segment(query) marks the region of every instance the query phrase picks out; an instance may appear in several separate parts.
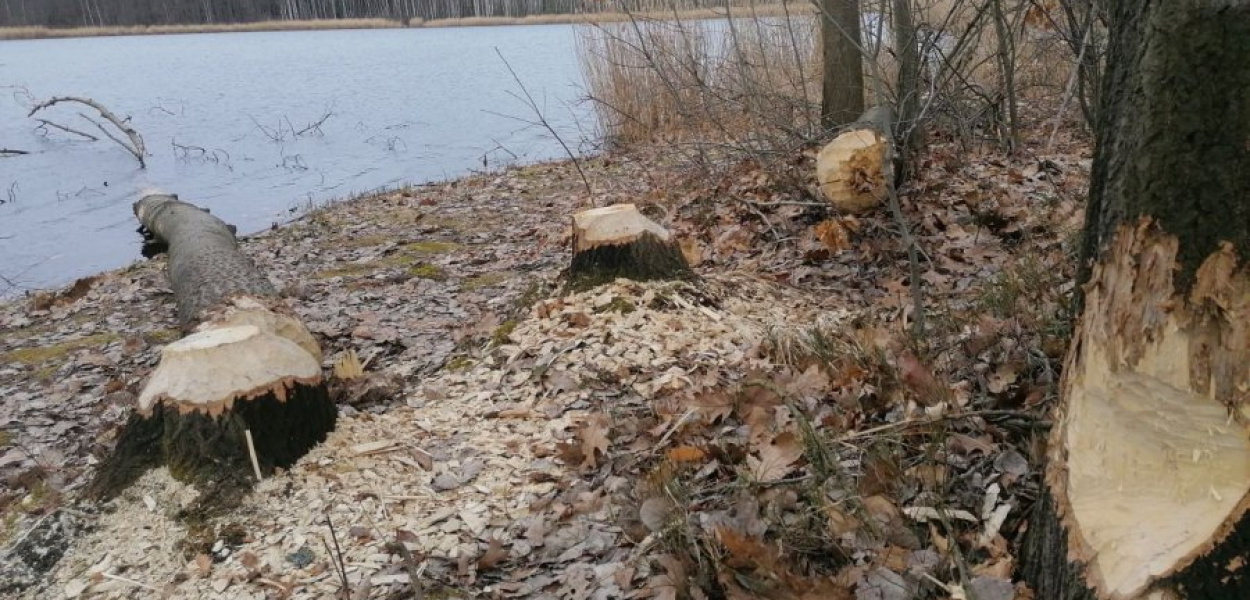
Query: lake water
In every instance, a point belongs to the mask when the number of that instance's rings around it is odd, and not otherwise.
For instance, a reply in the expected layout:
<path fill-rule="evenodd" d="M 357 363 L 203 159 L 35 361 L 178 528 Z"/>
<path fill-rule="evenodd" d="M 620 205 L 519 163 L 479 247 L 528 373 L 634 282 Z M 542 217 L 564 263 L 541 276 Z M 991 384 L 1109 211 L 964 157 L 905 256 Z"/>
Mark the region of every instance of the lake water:
<path fill-rule="evenodd" d="M 534 118 L 530 108 L 511 94 L 520 92 L 496 50 L 507 59 L 565 141 L 584 150 L 595 129 L 590 107 L 577 102 L 582 95 L 574 25 L 210 34 L 19 41 L 0 41 L 0 147 L 27 150 L 33 154 L 0 159 L 0 277 L 0 294 L 56 285 L 138 259 L 139 241 L 130 205 L 144 189 L 156 187 L 206 207 L 244 232 L 261 230 L 311 205 L 378 188 L 455 177 L 484 167 L 563 156 L 563 151 L 544 129 L 515 120 Z M 42 133 L 26 115 L 30 103 L 19 87 L 39 99 L 64 95 L 88 96 L 127 117 L 145 139 L 150 155 L 144 171 L 126 151 L 106 139 L 91 143 L 60 132 Z M 95 134 L 94 127 L 79 116 L 80 107 L 62 106 L 45 111 L 50 119 Z M 318 128 L 293 136 L 328 112 L 332 115 Z"/>

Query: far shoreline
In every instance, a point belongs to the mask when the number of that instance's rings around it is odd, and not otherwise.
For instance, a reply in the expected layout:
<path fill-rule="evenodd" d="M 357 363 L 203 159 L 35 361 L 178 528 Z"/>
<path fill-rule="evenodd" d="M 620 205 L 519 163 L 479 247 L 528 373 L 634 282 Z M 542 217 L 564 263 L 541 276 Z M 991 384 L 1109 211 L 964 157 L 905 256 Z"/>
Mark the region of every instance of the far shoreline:
<path fill-rule="evenodd" d="M 533 15 L 522 17 L 474 17 L 425 21 L 416 18 L 405 21 L 384 18 L 269 21 L 238 23 L 188 24 L 137 26 L 52 28 L 43 26 L 25 27 L 0 27 L 0 41 L 94 37 L 194 34 L 207 33 L 395 29 L 567 24 L 585 24 L 589 25 L 637 20 L 657 21 L 714 19 L 728 17 L 764 17 L 807 16 L 816 14 L 812 4 L 801 3 L 787 4 L 776 3 L 753 6 L 733 6 L 727 12 L 724 8 L 632 13 L 609 12 Z"/>

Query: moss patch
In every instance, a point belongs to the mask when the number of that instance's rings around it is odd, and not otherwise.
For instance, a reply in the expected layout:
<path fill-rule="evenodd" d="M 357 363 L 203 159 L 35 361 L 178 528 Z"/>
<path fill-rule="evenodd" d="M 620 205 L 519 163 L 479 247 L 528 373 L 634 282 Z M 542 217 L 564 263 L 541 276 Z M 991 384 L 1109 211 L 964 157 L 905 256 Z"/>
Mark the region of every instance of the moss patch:
<path fill-rule="evenodd" d="M 312 277 L 316 279 L 328 279 L 338 277 L 356 277 L 365 275 L 376 271 L 379 267 L 378 263 L 374 262 L 368 263 L 355 263 L 342 266 L 317 272 Z"/>
<path fill-rule="evenodd" d="M 461 245 L 451 242 L 427 241 L 410 243 L 402 246 L 400 252 L 404 254 L 412 254 L 425 256 L 450 252 L 459 249 Z"/>
<path fill-rule="evenodd" d="M 636 306 L 633 302 L 622 296 L 617 296 L 608 304 L 594 309 L 595 313 L 600 314 L 608 312 L 615 312 L 621 314 L 628 314 L 636 311 Z"/>
<path fill-rule="evenodd" d="M 11 351 L 0 356 L 0 362 L 19 362 L 29 366 L 64 357 L 69 353 L 79 349 L 105 345 L 119 338 L 116 333 L 100 333 L 48 346 L 24 348 Z"/>
<path fill-rule="evenodd" d="M 518 321 L 514 320 L 508 320 L 495 329 L 491 336 L 492 345 L 499 346 L 508 342 L 509 337 L 518 325 Z"/>
<path fill-rule="evenodd" d="M 477 361 L 466 356 L 456 356 L 448 361 L 445 366 L 445 369 L 451 371 L 465 371 L 472 367 Z"/>
<path fill-rule="evenodd" d="M 342 238 L 338 243 L 343 247 L 352 249 L 379 246 L 383 245 L 393 240 L 393 238 L 389 236 L 377 234 Z"/>
<path fill-rule="evenodd" d="M 506 272 L 495 272 L 493 273 L 487 273 L 471 277 L 462 281 L 461 288 L 466 291 L 474 291 L 494 286 L 506 281 L 510 274 Z"/>
<path fill-rule="evenodd" d="M 411 276 L 417 278 L 439 281 L 446 279 L 446 274 L 439 266 L 426 263 L 410 266 L 406 272 Z"/>
<path fill-rule="evenodd" d="M 167 344 L 181 338 L 182 334 L 179 330 L 166 328 L 144 333 L 143 338 L 150 343 Z"/>

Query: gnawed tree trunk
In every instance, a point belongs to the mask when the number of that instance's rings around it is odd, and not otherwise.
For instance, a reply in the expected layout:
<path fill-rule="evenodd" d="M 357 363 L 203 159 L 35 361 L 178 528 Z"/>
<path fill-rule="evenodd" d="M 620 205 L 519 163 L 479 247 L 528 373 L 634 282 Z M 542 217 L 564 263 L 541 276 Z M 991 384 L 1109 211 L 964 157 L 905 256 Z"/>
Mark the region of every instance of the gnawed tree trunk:
<path fill-rule="evenodd" d="M 621 278 L 639 281 L 694 278 L 693 273 L 672 234 L 640 213 L 633 204 L 620 204 L 580 212 L 574 215 L 572 241 L 573 257 L 568 273 L 569 286 L 575 290 L 583 290 Z"/>
<path fill-rule="evenodd" d="M 878 106 L 870 109 L 823 148 L 817 157 L 816 166 L 817 181 L 825 198 L 843 213 L 861 213 L 877 208 L 888 196 L 888 177 L 892 177 L 892 112 L 888 106 Z"/>
<path fill-rule="evenodd" d="M 1099 127 L 1084 252 L 1094 266 L 1081 269 L 1085 284 L 1080 319 L 1065 366 L 1060 402 L 1050 440 L 1043 494 L 1022 553 L 1024 573 L 1040 600 L 1168 598 L 1218 600 L 1250 598 L 1250 261 L 1250 47 L 1250 4 L 1225 0 L 1125 1 L 1114 6 L 1106 88 Z"/>
<path fill-rule="evenodd" d="M 138 406 L 120 433 L 113 454 L 102 463 L 89 493 L 101 499 L 113 496 L 149 468 L 166 464 L 175 478 L 199 484 L 219 495 L 245 489 L 254 481 L 256 469 L 265 474 L 289 466 L 325 437 L 335 424 L 336 410 L 322 379 L 320 347 L 297 317 L 278 299 L 270 283 L 240 251 L 232 228 L 206 211 L 167 195 L 148 195 L 135 204 L 135 212 L 144 227 L 169 248 L 169 275 L 175 294 L 180 322 L 194 333 L 163 348 L 160 363 L 140 395 Z"/>
<path fill-rule="evenodd" d="M 819 4 L 821 14 L 822 74 L 822 126 L 827 130 L 839 127 L 851 122 L 864 111 L 863 53 L 861 46 L 859 0 L 822 0 Z"/>

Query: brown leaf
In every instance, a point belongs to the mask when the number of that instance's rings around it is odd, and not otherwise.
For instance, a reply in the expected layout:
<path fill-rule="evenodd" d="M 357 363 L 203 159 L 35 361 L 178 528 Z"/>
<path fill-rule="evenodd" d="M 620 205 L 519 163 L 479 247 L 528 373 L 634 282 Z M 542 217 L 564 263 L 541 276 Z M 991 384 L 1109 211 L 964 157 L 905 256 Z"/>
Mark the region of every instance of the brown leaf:
<path fill-rule="evenodd" d="M 195 562 L 196 570 L 200 577 L 208 577 L 212 569 L 212 559 L 208 554 L 200 553 L 195 558 Z"/>
<path fill-rule="evenodd" d="M 829 219 L 819 223 L 814 227 L 817 238 L 830 250 L 836 253 L 851 248 L 850 233 L 846 227 L 837 219 Z"/>
<path fill-rule="evenodd" d="M 801 445 L 792 433 L 786 432 L 776 437 L 772 443 L 758 447 L 758 456 L 749 456 L 747 460 L 752 475 L 758 482 L 770 482 L 780 480 L 794 468 L 794 463 L 802 456 L 803 450 Z"/>
<path fill-rule="evenodd" d="M 497 564 L 508 557 L 508 551 L 504 548 L 502 540 L 498 538 L 490 538 L 487 549 L 477 561 L 478 570 L 487 570 L 492 568 Z"/>
<path fill-rule="evenodd" d="M 610 442 L 607 436 L 609 424 L 606 416 L 599 413 L 590 417 L 583 425 L 578 434 L 581 444 L 580 448 L 583 456 L 581 467 L 586 468 L 596 468 L 599 464 L 596 453 L 606 457 Z"/>
<path fill-rule="evenodd" d="M 253 553 L 249 551 L 244 551 L 238 555 L 238 560 L 246 569 L 255 569 L 259 564 L 259 558 Z"/>
<path fill-rule="evenodd" d="M 917 395 L 917 401 L 926 406 L 932 406 L 944 400 L 949 394 L 949 390 L 937 380 L 930 369 L 921 363 L 918 358 L 909 352 L 903 351 L 898 360 L 901 376 L 903 383 Z"/>
<path fill-rule="evenodd" d="M 706 453 L 699 448 L 690 446 L 680 446 L 668 450 L 667 455 L 670 461 L 678 463 L 687 462 L 696 462 L 701 461 L 706 457 Z"/>

